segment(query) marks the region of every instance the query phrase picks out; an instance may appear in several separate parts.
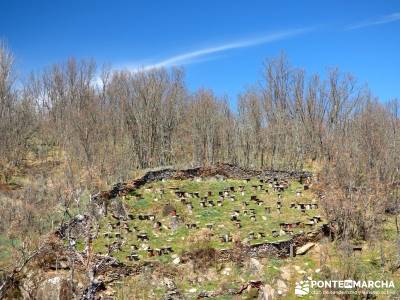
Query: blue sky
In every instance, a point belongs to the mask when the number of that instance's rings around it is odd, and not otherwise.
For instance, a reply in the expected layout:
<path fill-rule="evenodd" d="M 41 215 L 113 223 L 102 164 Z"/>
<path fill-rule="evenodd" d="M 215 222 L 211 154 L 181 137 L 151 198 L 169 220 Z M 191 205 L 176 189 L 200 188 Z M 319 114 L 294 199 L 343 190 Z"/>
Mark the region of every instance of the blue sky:
<path fill-rule="evenodd" d="M 360 83 L 368 83 L 373 92 L 384 101 L 400 96 L 400 1 L 250 1 L 106 1 L 11 1 L 1 0 L 0 5 L 0 38 L 5 40 L 16 55 L 18 69 L 22 75 L 62 61 L 71 56 L 79 58 L 93 58 L 100 64 L 106 62 L 117 68 L 127 68 L 131 69 L 178 65 L 184 65 L 188 87 L 192 90 L 202 87 L 211 88 L 219 95 L 228 94 L 233 104 L 238 93 L 261 78 L 263 61 L 278 56 L 283 50 L 293 66 L 304 68 L 308 74 L 316 72 L 325 73 L 328 68 L 337 67 L 356 76 Z"/>

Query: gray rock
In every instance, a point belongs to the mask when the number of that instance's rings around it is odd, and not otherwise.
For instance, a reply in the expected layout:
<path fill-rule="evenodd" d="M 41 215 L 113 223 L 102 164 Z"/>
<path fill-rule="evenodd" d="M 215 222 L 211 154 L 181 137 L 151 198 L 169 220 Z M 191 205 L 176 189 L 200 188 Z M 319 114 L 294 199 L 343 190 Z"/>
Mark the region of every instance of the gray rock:
<path fill-rule="evenodd" d="M 274 299 L 275 290 L 269 285 L 267 284 L 262 288 L 260 290 L 258 296 L 258 300 L 270 300 Z"/>
<path fill-rule="evenodd" d="M 164 277 L 163 280 L 165 286 L 167 290 L 172 290 L 176 289 L 176 286 L 174 282 L 170 278 L 166 277 Z"/>
<path fill-rule="evenodd" d="M 289 290 L 287 285 L 283 280 L 279 279 L 278 279 L 276 283 L 277 287 L 278 294 L 282 295 L 286 295 L 288 291 Z"/>
<path fill-rule="evenodd" d="M 296 255 L 303 255 L 308 252 L 311 248 L 315 246 L 315 243 L 311 242 L 309 243 L 308 243 L 304 245 L 296 250 Z"/>
<path fill-rule="evenodd" d="M 249 265 L 249 269 L 250 273 L 254 275 L 255 274 L 261 273 L 263 268 L 262 264 L 256 259 L 254 258 L 250 258 Z"/>
<path fill-rule="evenodd" d="M 69 281 L 61 276 L 56 276 L 49 278 L 41 283 L 38 288 L 36 292 L 36 299 L 47 300 L 64 300 L 73 299 L 73 295 Z"/>

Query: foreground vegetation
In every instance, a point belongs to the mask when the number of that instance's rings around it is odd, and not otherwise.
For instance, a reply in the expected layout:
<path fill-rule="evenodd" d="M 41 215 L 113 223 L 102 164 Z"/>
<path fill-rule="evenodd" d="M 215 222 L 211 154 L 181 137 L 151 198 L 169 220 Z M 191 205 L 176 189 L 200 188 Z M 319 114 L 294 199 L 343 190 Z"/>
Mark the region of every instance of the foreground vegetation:
<path fill-rule="evenodd" d="M 21 264 L 42 245 L 44 237 L 72 219 L 75 215 L 87 213 L 91 194 L 107 189 L 113 184 L 133 178 L 150 168 L 168 165 L 178 166 L 211 165 L 221 161 L 248 167 L 293 170 L 309 169 L 315 173 L 314 191 L 319 198 L 319 208 L 323 219 L 335 228 L 334 243 L 319 260 L 315 258 L 312 263 L 322 271 L 326 260 L 339 277 L 380 276 L 397 280 L 400 264 L 400 230 L 398 226 L 400 174 L 400 136 L 399 103 L 397 99 L 382 102 L 367 88 L 357 83 L 353 76 L 332 69 L 326 76 L 310 75 L 290 65 L 284 56 L 266 62 L 261 82 L 245 90 L 238 98 L 238 110 L 232 110 L 226 97 L 217 97 L 211 90 L 188 91 L 185 85 L 183 69 L 158 69 L 135 72 L 105 68 L 96 69 L 95 62 L 71 59 L 24 78 L 18 78 L 13 55 L 5 45 L 0 45 L 0 239 L 0 267 L 2 276 Z M 132 194 L 125 199 L 134 212 L 151 211 L 156 207 L 150 194 L 143 190 L 141 199 Z M 194 220 L 202 226 L 211 219 L 221 218 L 234 207 L 206 209 L 209 213 L 193 211 Z M 352 264 L 347 260 L 349 245 L 364 244 L 361 256 L 353 257 Z M 170 183 L 190 189 L 203 189 L 192 182 Z M 268 232 L 279 222 L 274 219 L 258 227 Z M 143 284 L 140 277 L 125 283 L 129 286 Z M 104 252 L 105 240 L 96 243 L 97 251 Z M 176 203 L 179 214 L 189 219 L 180 203 Z M 243 229 L 238 234 L 243 241 L 250 233 Z M 219 182 L 206 188 L 221 189 Z M 189 232 L 184 229 L 176 234 L 184 236 Z M 179 247 L 190 247 L 189 243 L 179 243 Z M 157 183 L 151 188 L 160 188 L 164 183 Z M 267 261 L 268 265 L 273 269 L 275 261 Z M 124 250 L 121 255 L 118 259 L 127 259 Z M 284 207 L 287 218 L 293 217 Z M 124 293 L 125 284 L 117 291 Z M 165 246 L 156 242 L 152 247 Z M 315 197 L 304 193 L 303 197 Z M 267 235 L 266 240 L 275 240 Z"/>

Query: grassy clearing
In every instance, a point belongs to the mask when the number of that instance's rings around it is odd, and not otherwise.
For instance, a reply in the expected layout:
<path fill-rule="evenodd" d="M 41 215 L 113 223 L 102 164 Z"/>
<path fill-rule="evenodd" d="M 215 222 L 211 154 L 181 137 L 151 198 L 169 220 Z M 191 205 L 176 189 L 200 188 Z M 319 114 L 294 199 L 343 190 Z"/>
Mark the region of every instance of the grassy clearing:
<path fill-rule="evenodd" d="M 227 233 L 246 244 L 276 241 L 288 239 L 290 235 L 284 234 L 277 237 L 272 237 L 272 230 L 279 231 L 281 222 L 306 222 L 309 218 L 322 213 L 317 209 L 302 211 L 290 208 L 290 203 L 316 203 L 315 195 L 310 190 L 304 191 L 302 185 L 294 180 L 278 199 L 278 194 L 268 186 L 268 193 L 264 190 L 254 190 L 252 186 L 261 183 L 255 178 L 249 182 L 242 180 L 225 180 L 209 179 L 200 181 L 190 180 L 169 180 L 148 184 L 125 198 L 123 202 L 127 212 L 136 216 L 140 214 L 155 215 L 155 221 L 133 219 L 126 222 L 133 232 L 126 232 L 121 228 L 110 230 L 110 225 L 119 221 L 110 216 L 101 220 L 99 238 L 94 241 L 94 250 L 100 252 L 106 252 L 106 246 L 116 240 L 115 235 L 111 238 L 104 237 L 104 232 L 120 232 L 123 237 L 122 250 L 115 252 L 114 256 L 125 263 L 130 264 L 136 263 L 127 259 L 133 244 L 139 248 L 137 252 L 141 261 L 157 259 L 167 267 L 173 265 L 174 255 L 166 255 L 150 257 L 145 248 L 150 247 L 154 249 L 170 246 L 178 256 L 183 252 L 197 249 L 202 247 L 229 248 L 233 246 L 233 242 L 222 242 L 219 237 Z M 276 284 L 278 280 L 284 279 L 289 288 L 284 299 L 298 299 L 294 294 L 295 282 L 303 280 L 324 280 L 349 278 L 361 280 L 392 280 L 400 287 L 400 278 L 398 272 L 391 270 L 397 261 L 397 249 L 395 245 L 396 230 L 394 220 L 388 218 L 382 233 L 383 240 L 379 243 L 364 244 L 361 254 L 351 253 L 346 257 L 335 242 L 323 241 L 307 254 L 284 260 L 271 258 L 259 260 L 263 266 L 261 273 L 252 271 L 247 262 L 243 265 L 239 265 L 235 262 L 214 265 L 202 271 L 198 270 L 187 264 L 179 265 L 175 281 L 179 290 L 189 299 L 194 299 L 199 291 L 212 291 L 232 288 L 236 289 L 250 280 L 261 280 L 266 283 Z M 219 192 L 234 186 L 236 191 L 230 194 L 235 196 L 235 201 L 231 201 L 226 196 L 222 206 L 200 207 L 200 199 L 211 191 L 212 195 L 207 198 L 217 203 Z M 140 275 L 136 279 L 126 278 L 120 286 L 115 286 L 118 297 L 122 299 L 135 288 L 138 294 L 137 287 L 145 284 L 146 279 Z M 201 198 L 187 197 L 194 207 L 191 212 L 176 195 L 175 191 L 193 193 L 198 192 Z M 162 214 L 166 204 L 173 206 L 179 216 L 178 226 L 172 230 L 172 216 Z M 146 297 L 160 298 L 166 290 L 162 286 L 150 289 L 144 287 L 140 293 L 146 293 Z M 241 229 L 236 228 L 230 219 L 233 210 L 240 210 Z M 249 232 L 264 232 L 266 237 L 249 240 Z M 249 215 L 244 215 L 242 211 L 254 209 L 257 221 L 252 221 Z M 209 239 L 202 239 L 208 223 L 213 225 Z M 144 242 L 138 241 L 137 234 L 143 232 L 148 235 L 149 241 Z M 248 199 L 254 195 L 265 203 L 260 206 Z M 163 226 L 161 230 L 153 229 L 153 223 L 159 220 Z M 294 232 L 313 230 L 310 226 L 303 228 L 294 228 Z M 280 214 L 275 208 L 278 200 L 283 204 Z M 284 269 L 290 270 L 291 278 L 284 278 Z M 185 228 L 188 223 L 197 225 L 196 229 Z M 245 194 L 238 192 L 239 186 L 244 186 Z M 265 207 L 271 207 L 271 214 L 265 214 Z M 231 299 L 231 296 L 221 296 L 214 299 Z M 302 196 L 296 196 L 296 190 L 302 190 Z M 313 299 L 314 295 L 308 295 L 302 299 Z M 245 293 L 242 298 L 247 299 L 249 295 Z M 249 202 L 248 206 L 243 205 L 244 201 Z M 382 265 L 382 252 L 384 257 L 384 265 Z M 377 299 L 386 299 L 379 295 Z"/>
<path fill-rule="evenodd" d="M 132 247 L 137 247 L 139 256 L 142 260 L 151 259 L 158 259 L 168 263 L 173 259 L 168 255 L 158 256 L 149 258 L 146 248 L 158 249 L 170 246 L 177 255 L 200 245 L 196 241 L 208 226 L 212 225 L 211 237 L 204 246 L 209 246 L 219 249 L 232 247 L 234 241 L 239 240 L 245 243 L 256 243 L 276 241 L 289 239 L 290 235 L 281 233 L 278 237 L 271 234 L 273 230 L 280 231 L 280 223 L 306 222 L 310 218 L 320 214 L 319 209 L 313 209 L 303 212 L 289 207 L 291 203 L 310 203 L 316 201 L 311 191 L 303 191 L 303 186 L 294 180 L 285 191 L 280 193 L 282 198 L 266 183 L 262 185 L 267 190 L 258 190 L 252 186 L 263 184 L 257 179 L 253 178 L 248 182 L 244 180 L 226 180 L 210 179 L 198 181 L 194 180 L 168 180 L 147 184 L 124 198 L 123 202 L 127 212 L 134 215 L 137 219 L 127 221 L 125 226 L 129 227 L 129 233 L 125 228 L 113 225 L 114 229 L 110 228 L 112 224 L 117 224 L 118 221 L 110 216 L 100 220 L 100 235 L 94 242 L 94 250 L 105 254 L 108 245 L 118 240 L 115 234 L 123 236 L 123 245 L 121 251 L 114 252 L 115 257 L 126 263 L 130 263 L 127 259 Z M 189 210 L 187 205 L 183 203 L 175 193 L 177 191 L 192 193 L 199 193 L 199 197 L 185 197 L 193 206 L 193 210 Z M 163 214 L 165 205 L 171 205 L 176 211 L 179 219 L 175 228 L 173 216 Z M 236 190 L 225 197 L 221 206 L 216 205 L 220 192 L 228 190 L 232 187 Z M 231 215 L 234 210 L 238 210 L 242 227 L 238 229 L 231 220 Z M 210 191 L 212 195 L 206 199 L 213 201 L 215 206 L 200 207 L 200 202 Z M 138 220 L 138 214 L 145 215 L 154 215 L 156 220 Z M 141 242 L 136 237 L 140 233 L 146 233 L 150 241 Z M 303 231 L 314 230 L 310 227 L 302 228 L 293 228 L 293 234 Z M 263 201 L 263 205 L 258 205 L 253 201 L 249 201 L 252 195 Z M 220 239 L 225 235 L 232 237 L 232 241 L 225 242 Z M 153 224 L 158 221 L 162 224 L 161 229 L 155 229 Z M 277 209 L 277 201 L 281 201 L 282 207 L 280 214 Z M 186 224 L 196 224 L 196 228 L 187 229 Z M 251 220 L 251 210 L 254 210 L 256 219 Z M 302 196 L 296 196 L 296 190 L 302 190 Z M 244 196 L 239 190 L 239 186 L 244 186 Z M 265 207 L 270 207 L 271 213 L 266 213 Z M 105 232 L 110 233 L 111 238 L 103 236 Z M 250 238 L 251 233 L 255 233 L 255 239 Z M 231 196 L 235 197 L 234 201 L 229 200 Z M 248 215 L 244 214 L 247 209 Z"/>

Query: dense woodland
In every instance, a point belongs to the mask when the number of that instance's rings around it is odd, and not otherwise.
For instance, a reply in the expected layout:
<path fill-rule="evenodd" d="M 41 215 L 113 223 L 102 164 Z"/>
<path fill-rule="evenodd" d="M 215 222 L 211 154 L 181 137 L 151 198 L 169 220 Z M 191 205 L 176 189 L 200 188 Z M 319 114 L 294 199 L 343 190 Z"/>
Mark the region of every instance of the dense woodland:
<path fill-rule="evenodd" d="M 328 70 L 325 75 L 307 74 L 304 70 L 293 67 L 284 55 L 265 62 L 261 78 L 238 96 L 237 108 L 233 108 L 229 98 L 216 96 L 212 90 L 204 89 L 190 91 L 186 88 L 184 69 L 158 69 L 142 71 L 116 70 L 106 66 L 97 66 L 94 61 L 70 59 L 23 78 L 15 68 L 15 57 L 3 43 L 0 50 L 0 160 L 1 188 L 6 191 L 0 202 L 0 231 L 2 235 L 22 239 L 29 232 L 31 238 L 49 231 L 54 223 L 84 209 L 84 195 L 102 189 L 116 182 L 130 178 L 133 170 L 164 166 L 204 165 L 225 162 L 252 168 L 296 170 L 311 168 L 316 172 L 321 188 L 326 215 L 338 225 L 338 238 L 373 239 L 381 229 L 381 224 L 388 216 L 396 218 L 398 211 L 398 195 L 400 159 L 400 104 L 398 100 L 384 101 L 378 100 L 367 87 L 357 82 L 355 78 L 336 69 Z M 15 184 L 16 178 L 30 178 L 30 184 Z"/>

